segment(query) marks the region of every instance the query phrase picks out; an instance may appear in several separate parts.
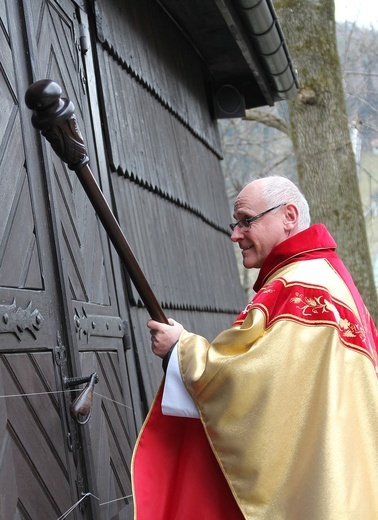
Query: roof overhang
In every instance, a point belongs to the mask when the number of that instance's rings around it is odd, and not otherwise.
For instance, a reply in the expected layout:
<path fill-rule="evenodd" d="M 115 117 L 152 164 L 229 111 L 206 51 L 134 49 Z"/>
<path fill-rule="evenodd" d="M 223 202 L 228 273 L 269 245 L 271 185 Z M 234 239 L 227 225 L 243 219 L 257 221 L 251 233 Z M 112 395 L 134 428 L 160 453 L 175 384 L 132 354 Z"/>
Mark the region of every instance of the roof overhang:
<path fill-rule="evenodd" d="M 298 87 L 298 81 L 284 37 L 271 0 L 158 0 L 191 42 L 205 63 L 211 88 L 213 92 L 215 112 L 216 117 L 239 117 L 244 115 L 245 109 L 268 105 L 272 105 L 277 101 L 288 99 L 294 95 Z"/>

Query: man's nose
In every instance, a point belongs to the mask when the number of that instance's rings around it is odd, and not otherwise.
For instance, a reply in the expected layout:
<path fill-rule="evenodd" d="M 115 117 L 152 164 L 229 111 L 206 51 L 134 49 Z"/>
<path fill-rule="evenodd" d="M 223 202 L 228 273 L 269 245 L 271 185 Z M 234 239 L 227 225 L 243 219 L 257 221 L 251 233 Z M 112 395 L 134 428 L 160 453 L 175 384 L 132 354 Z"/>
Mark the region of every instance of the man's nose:
<path fill-rule="evenodd" d="M 230 237 L 232 241 L 236 243 L 241 240 L 243 239 L 244 235 L 242 229 L 237 226 L 236 226 L 232 232 L 231 237 Z"/>

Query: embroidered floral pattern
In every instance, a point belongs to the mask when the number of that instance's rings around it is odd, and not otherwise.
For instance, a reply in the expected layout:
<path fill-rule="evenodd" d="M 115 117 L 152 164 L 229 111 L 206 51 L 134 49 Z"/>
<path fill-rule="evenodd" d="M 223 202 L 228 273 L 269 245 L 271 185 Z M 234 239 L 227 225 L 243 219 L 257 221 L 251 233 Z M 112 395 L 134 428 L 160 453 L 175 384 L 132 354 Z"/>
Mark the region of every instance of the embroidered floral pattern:
<path fill-rule="evenodd" d="M 324 313 L 325 312 L 334 311 L 334 306 L 327 300 L 323 296 L 313 297 L 308 297 L 301 294 L 297 292 L 293 298 L 291 298 L 290 302 L 296 304 L 297 308 L 301 309 L 303 315 L 309 316 L 313 313 L 315 314 L 320 312 Z M 298 304 L 303 304 L 302 307 Z M 310 310 L 310 312 L 306 311 Z"/>
<path fill-rule="evenodd" d="M 358 323 L 352 323 L 347 319 L 341 317 L 339 311 L 334 304 L 329 301 L 322 295 L 318 296 L 310 297 L 305 296 L 297 292 L 294 297 L 290 299 L 291 303 L 295 304 L 297 308 L 301 310 L 303 316 L 310 316 L 313 314 L 331 312 L 339 327 L 339 330 L 342 336 L 346 338 L 353 338 L 359 336 L 362 341 L 365 341 L 365 334 L 362 326 Z"/>
<path fill-rule="evenodd" d="M 264 314 L 266 322 L 266 329 L 281 320 L 289 320 L 322 326 L 333 325 L 337 331 L 342 344 L 348 348 L 353 349 L 368 356 L 375 366 L 378 366 L 378 354 L 376 346 L 377 340 L 377 332 L 374 326 L 370 324 L 371 319 L 365 309 L 365 314 L 360 317 L 340 301 L 334 300 L 326 288 L 309 284 L 304 285 L 298 282 L 289 283 L 282 278 L 277 278 L 258 292 L 234 322 L 234 326 L 242 326 L 247 314 L 254 309 L 258 309 Z"/>
<path fill-rule="evenodd" d="M 254 299 L 252 299 L 247 305 L 245 308 L 239 315 L 235 321 L 233 325 L 241 325 L 247 315 L 254 305 Z M 264 294 L 273 293 L 277 291 L 270 285 L 266 285 L 268 286 L 264 287 L 260 290 L 260 294 Z"/>
<path fill-rule="evenodd" d="M 359 336 L 364 342 L 365 340 L 365 334 L 363 329 L 360 324 L 354 324 L 350 323 L 347 319 L 340 318 L 339 325 L 342 330 L 342 332 L 343 336 L 351 338 L 352 337 L 354 337 Z"/>

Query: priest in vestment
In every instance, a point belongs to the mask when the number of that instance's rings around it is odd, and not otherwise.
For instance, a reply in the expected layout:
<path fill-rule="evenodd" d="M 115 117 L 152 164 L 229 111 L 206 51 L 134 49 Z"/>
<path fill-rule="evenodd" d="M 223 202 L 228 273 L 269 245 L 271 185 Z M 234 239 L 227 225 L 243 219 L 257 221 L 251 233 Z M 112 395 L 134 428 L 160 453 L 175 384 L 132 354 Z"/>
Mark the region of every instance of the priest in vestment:
<path fill-rule="evenodd" d="M 152 350 L 167 364 L 166 375 L 138 439 L 133 458 L 133 480 L 136 520 L 357 520 L 378 520 L 378 389 L 377 385 L 378 337 L 376 328 L 349 273 L 336 253 L 336 243 L 323 224 L 311 225 L 307 202 L 293 183 L 282 177 L 269 177 L 249 183 L 236 198 L 231 239 L 239 244 L 245 268 L 260 268 L 254 288 L 256 295 L 236 319 L 232 327 L 220 333 L 212 343 L 190 332 L 173 320 L 167 325 L 150 320 Z"/>

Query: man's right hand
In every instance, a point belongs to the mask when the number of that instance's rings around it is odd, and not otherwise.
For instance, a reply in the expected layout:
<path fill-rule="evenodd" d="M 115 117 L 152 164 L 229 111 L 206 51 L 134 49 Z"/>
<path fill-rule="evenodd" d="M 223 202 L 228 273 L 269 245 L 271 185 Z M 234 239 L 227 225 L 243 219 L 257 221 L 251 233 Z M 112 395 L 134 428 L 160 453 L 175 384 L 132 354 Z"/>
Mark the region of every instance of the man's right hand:
<path fill-rule="evenodd" d="M 170 349 L 178 340 L 184 328 L 181 324 L 170 318 L 168 321 L 169 325 L 152 320 L 152 319 L 148 321 L 147 325 L 150 330 L 151 338 L 151 347 L 154 354 L 163 359 Z"/>

